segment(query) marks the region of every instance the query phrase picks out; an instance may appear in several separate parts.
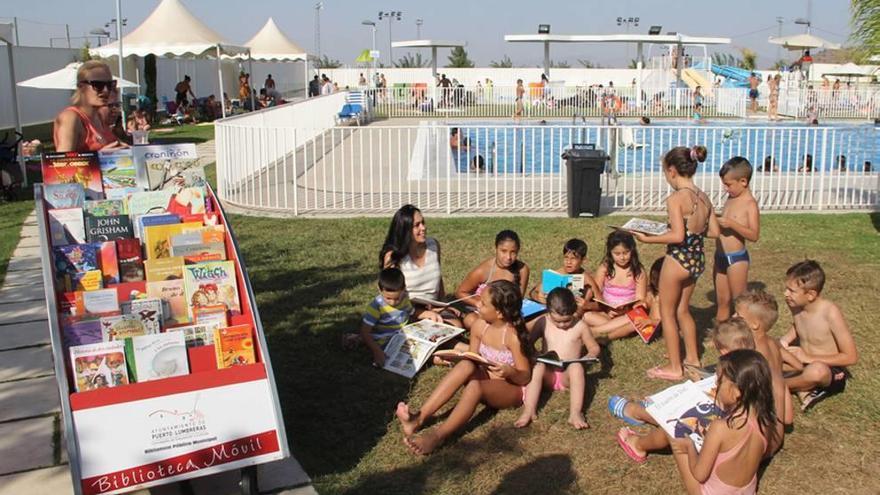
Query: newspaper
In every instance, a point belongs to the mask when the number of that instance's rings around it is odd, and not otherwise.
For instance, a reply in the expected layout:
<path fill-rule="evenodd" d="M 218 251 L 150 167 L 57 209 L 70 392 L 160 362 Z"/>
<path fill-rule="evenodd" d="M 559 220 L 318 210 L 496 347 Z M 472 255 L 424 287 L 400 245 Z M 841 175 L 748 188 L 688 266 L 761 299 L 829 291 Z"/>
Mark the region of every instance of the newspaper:
<path fill-rule="evenodd" d="M 399 374 L 411 379 L 424 365 L 433 352 L 442 344 L 462 333 L 464 329 L 442 323 L 438 323 L 428 320 L 423 320 L 404 327 L 401 331 L 390 338 L 384 350 L 386 357 L 384 369 Z"/>

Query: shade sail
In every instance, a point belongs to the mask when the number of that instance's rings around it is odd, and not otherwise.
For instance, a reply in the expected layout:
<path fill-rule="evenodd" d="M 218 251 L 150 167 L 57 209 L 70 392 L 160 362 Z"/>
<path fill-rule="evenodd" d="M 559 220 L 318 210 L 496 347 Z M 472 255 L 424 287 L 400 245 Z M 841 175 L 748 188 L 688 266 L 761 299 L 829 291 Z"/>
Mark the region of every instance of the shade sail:
<path fill-rule="evenodd" d="M 61 69 L 17 83 L 17 86 L 41 89 L 76 90 L 76 79 L 77 71 L 82 63 L 80 62 L 73 62 Z M 118 85 L 122 88 L 135 88 L 139 86 L 136 83 L 113 76 L 118 81 Z"/>

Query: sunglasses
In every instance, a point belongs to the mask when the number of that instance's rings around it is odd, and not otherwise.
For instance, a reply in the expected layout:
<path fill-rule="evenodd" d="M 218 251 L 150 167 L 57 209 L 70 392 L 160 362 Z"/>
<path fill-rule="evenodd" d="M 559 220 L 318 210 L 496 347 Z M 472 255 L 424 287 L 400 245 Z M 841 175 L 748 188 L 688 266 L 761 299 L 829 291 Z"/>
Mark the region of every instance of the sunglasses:
<path fill-rule="evenodd" d="M 87 84 L 91 86 L 96 92 L 101 92 L 107 89 L 111 91 L 117 88 L 117 81 L 115 80 L 105 81 L 107 80 L 82 80 L 77 83 L 80 84 Z"/>
<path fill-rule="evenodd" d="M 116 103 L 111 103 L 107 105 L 110 108 L 114 109 L 121 108 L 122 104 L 118 102 Z"/>

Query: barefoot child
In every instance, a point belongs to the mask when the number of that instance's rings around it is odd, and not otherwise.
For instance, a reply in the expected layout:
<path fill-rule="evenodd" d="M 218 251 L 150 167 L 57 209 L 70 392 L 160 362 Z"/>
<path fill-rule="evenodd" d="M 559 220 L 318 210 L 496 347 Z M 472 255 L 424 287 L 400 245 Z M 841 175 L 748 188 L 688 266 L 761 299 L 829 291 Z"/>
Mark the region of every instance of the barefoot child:
<path fill-rule="evenodd" d="M 419 320 L 428 319 L 438 322 L 442 322 L 440 315 L 432 311 L 426 310 L 415 311 L 407 293 L 404 275 L 398 268 L 386 268 L 380 272 L 378 280 L 379 293 L 369 304 L 363 316 L 359 333 L 360 339 L 372 354 L 374 364 L 379 367 L 383 366 L 385 362 L 383 347 L 391 336 L 401 330 L 414 315 Z"/>
<path fill-rule="evenodd" d="M 479 296 L 482 290 L 491 282 L 497 280 L 507 280 L 512 282 L 520 291 L 521 296 L 526 293 L 530 271 L 528 265 L 518 259 L 519 250 L 521 246 L 519 237 L 516 232 L 509 230 L 503 230 L 496 235 L 495 242 L 495 255 L 485 260 L 467 274 L 457 289 L 455 295 L 455 299 L 461 299 L 463 310 L 466 315 L 464 319 L 464 325 L 468 330 L 480 318 L 477 310 L 479 298 L 470 296 Z"/>
<path fill-rule="evenodd" d="M 647 325 L 653 325 L 656 333 L 661 321 L 660 310 L 660 305 L 659 282 L 664 258 L 661 257 L 655 260 L 650 269 L 649 275 L 648 288 L 646 298 L 642 304 L 648 312 L 649 321 L 639 320 L 632 321 L 625 315 L 613 319 L 602 325 L 591 327 L 591 331 L 597 339 L 601 338 L 609 340 L 614 340 L 632 335 L 636 330 L 636 326 L 640 330 Z M 620 325 L 619 320 L 624 317 L 627 322 L 631 322 L 631 325 Z"/>
<path fill-rule="evenodd" d="M 582 315 L 590 304 L 593 295 L 598 293 L 594 280 L 591 274 L 585 269 L 583 265 L 587 258 L 588 246 L 583 240 L 574 238 L 567 241 L 563 248 L 563 262 L 562 267 L 557 270 L 564 274 L 584 274 L 584 284 L 583 293 L 579 296 L 575 296 L 578 309 L 578 316 Z M 529 298 L 546 305 L 546 294 L 543 293 L 540 281 L 539 284 L 535 285 L 529 293 Z"/>
<path fill-rule="evenodd" d="M 606 240 L 605 256 L 602 263 L 595 271 L 595 280 L 601 299 L 605 302 L 612 305 L 618 305 L 634 300 L 645 301 L 647 289 L 647 277 L 644 269 L 639 260 L 635 240 L 629 232 L 615 230 L 610 233 Z M 613 329 L 630 327 L 629 321 L 625 316 L 607 308 L 603 308 L 599 311 L 591 311 L 584 316 L 585 320 L 591 327 L 605 324 L 613 320 L 617 321 Z"/>
<path fill-rule="evenodd" d="M 639 241 L 647 243 L 668 244 L 660 279 L 662 329 L 669 359 L 668 364 L 647 370 L 647 377 L 676 381 L 683 379 L 683 365 L 700 367 L 698 351 L 696 326 L 690 311 L 690 302 L 697 280 L 705 269 L 704 238 L 710 229 L 717 229 L 717 221 L 713 213 L 713 207 L 707 195 L 696 187 L 693 180 L 698 164 L 706 159 L 706 148 L 702 146 L 686 147 L 679 146 L 672 149 L 663 156 L 662 165 L 667 182 L 675 190 L 666 201 L 670 230 L 664 234 L 653 236 L 637 233 L 633 234 Z M 685 355 L 682 361 L 679 337 L 684 339 Z"/>
<path fill-rule="evenodd" d="M 583 350 L 586 346 L 587 356 L 597 357 L 600 349 L 585 322 L 577 317 L 575 297 L 567 288 L 555 288 L 546 297 L 548 313 L 538 319 L 530 338 L 531 342 L 543 337 L 542 353 L 554 350 L 562 361 L 584 357 Z M 525 390 L 523 413 L 515 423 L 515 427 L 524 427 L 537 418 L 537 406 L 543 385 L 555 391 L 570 388 L 570 413 L 568 421 L 575 429 L 584 429 L 589 427 L 582 412 L 586 386 L 585 369 L 582 363 L 570 363 L 564 370 L 539 362 L 534 367 L 531 380 Z"/>
<path fill-rule="evenodd" d="M 522 388 L 530 381 L 531 373 L 529 362 L 533 349 L 528 342 L 528 335 L 520 312 L 522 303 L 521 289 L 508 280 L 492 281 L 480 294 L 479 311 L 480 318 L 475 323 L 470 335 L 470 351 L 477 353 L 492 363 L 489 367 L 470 360 L 462 360 L 445 376 L 420 409 L 412 409 L 403 402 L 398 403 L 396 414 L 401 424 L 405 442 L 414 453 L 426 455 L 430 453 L 447 438 L 466 424 L 474 413 L 480 402 L 493 409 L 504 409 L 518 407 L 522 404 Z M 445 421 L 429 431 L 416 435 L 426 420 L 430 418 L 454 396 L 459 389 L 463 389 L 459 400 Z"/>
<path fill-rule="evenodd" d="M 792 392 L 796 392 L 802 403 L 802 410 L 806 411 L 822 399 L 844 390 L 849 373 L 847 367 L 856 364 L 858 357 L 855 342 L 844 317 L 837 305 L 821 296 L 825 280 L 825 273 L 816 261 L 806 260 L 790 267 L 786 273 L 785 300 L 791 311 L 793 319 L 792 328 L 780 340 L 787 370 L 793 371 L 794 376 L 786 377 L 786 384 Z"/>
<path fill-rule="evenodd" d="M 716 244 L 713 272 L 717 306 L 716 321 L 723 321 L 730 317 L 730 302 L 746 290 L 750 260 L 745 241 L 758 242 L 760 230 L 760 221 L 758 204 L 750 190 L 749 185 L 753 168 L 747 159 L 738 156 L 730 159 L 721 168 L 719 174 L 728 196 L 722 214 L 717 219 L 720 230 Z"/>
<path fill-rule="evenodd" d="M 725 412 L 725 416 L 711 422 L 699 454 L 690 437 L 670 439 L 672 450 L 686 491 L 690 494 L 754 494 L 757 490 L 757 472 L 769 444 L 773 443 L 777 419 L 774 409 L 770 372 L 765 358 L 758 352 L 751 350 L 737 350 L 721 357 L 718 364 L 716 401 Z"/>

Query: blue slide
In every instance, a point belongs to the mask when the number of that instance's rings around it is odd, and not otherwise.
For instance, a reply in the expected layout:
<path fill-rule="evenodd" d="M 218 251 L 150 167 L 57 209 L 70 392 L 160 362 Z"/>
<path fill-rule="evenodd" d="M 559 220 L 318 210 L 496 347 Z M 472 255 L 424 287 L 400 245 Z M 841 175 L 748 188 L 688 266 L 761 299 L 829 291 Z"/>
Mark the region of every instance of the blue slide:
<path fill-rule="evenodd" d="M 732 87 L 748 87 L 749 85 L 748 80 L 751 75 L 751 71 L 736 67 L 724 65 L 716 65 L 712 64 L 711 71 L 715 74 L 726 78 L 725 86 Z"/>

